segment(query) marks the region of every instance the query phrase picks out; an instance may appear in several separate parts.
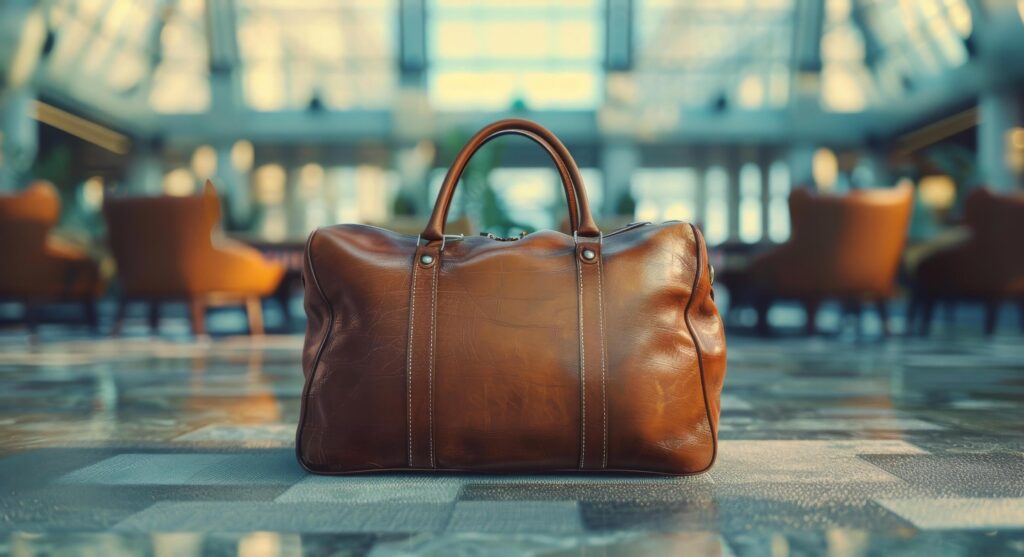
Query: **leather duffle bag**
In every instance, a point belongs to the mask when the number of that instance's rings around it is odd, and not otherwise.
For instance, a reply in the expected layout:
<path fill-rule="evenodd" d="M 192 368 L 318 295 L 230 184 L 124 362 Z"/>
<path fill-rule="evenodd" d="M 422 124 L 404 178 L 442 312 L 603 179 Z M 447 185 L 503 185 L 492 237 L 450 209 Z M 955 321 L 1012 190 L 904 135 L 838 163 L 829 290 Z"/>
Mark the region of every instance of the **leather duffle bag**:
<path fill-rule="evenodd" d="M 713 272 L 700 231 L 686 222 L 636 223 L 603 235 L 593 219 L 579 170 L 566 148 L 550 131 L 528 120 L 508 119 L 484 127 L 462 148 L 443 182 L 432 215 L 418 238 L 366 225 L 344 224 L 317 229 L 307 240 L 304 267 L 305 307 L 309 319 L 302 362 L 305 378 L 296 442 L 299 461 L 309 472 L 327 474 L 386 471 L 565 472 L 639 472 L 680 475 L 705 472 L 716 459 L 720 393 L 725 373 L 725 338 L 712 293 Z M 524 136 L 543 146 L 558 169 L 567 198 L 571 234 L 542 229 L 514 239 L 445 235 L 445 223 L 457 183 L 472 154 L 488 141 L 508 133 Z"/>

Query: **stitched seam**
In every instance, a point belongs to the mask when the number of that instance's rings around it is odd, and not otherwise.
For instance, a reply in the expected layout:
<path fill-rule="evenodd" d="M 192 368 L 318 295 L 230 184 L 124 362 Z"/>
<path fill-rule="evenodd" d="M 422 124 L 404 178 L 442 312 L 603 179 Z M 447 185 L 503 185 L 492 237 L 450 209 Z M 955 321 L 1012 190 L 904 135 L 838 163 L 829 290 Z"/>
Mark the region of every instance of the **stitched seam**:
<path fill-rule="evenodd" d="M 697 262 L 691 294 L 684 311 L 684 321 L 693 340 L 697 358 L 705 409 L 705 415 L 708 425 L 712 443 L 712 456 L 707 466 L 703 469 L 694 473 L 702 472 L 711 468 L 717 457 L 717 437 L 711 417 L 710 405 L 708 399 L 705 381 L 704 358 L 700 340 L 690 320 L 690 311 L 703 274 L 703 265 L 706 264 L 702 255 L 703 238 L 696 226 L 690 224 L 691 231 L 695 244 L 695 249 Z"/>
<path fill-rule="evenodd" d="M 602 279 L 602 266 L 601 259 L 602 255 L 599 252 L 597 264 L 598 294 L 599 322 L 599 327 L 601 343 L 601 359 L 602 373 L 601 378 L 602 400 L 603 437 L 602 442 L 602 468 L 607 468 L 608 430 L 607 407 L 606 384 L 606 357 L 603 304 Z"/>
<path fill-rule="evenodd" d="M 583 282 L 582 263 L 579 259 L 579 252 L 574 250 L 576 262 L 578 278 L 579 328 L 580 349 L 581 397 L 581 429 L 580 468 L 584 469 L 585 459 L 586 421 L 586 386 L 585 363 L 585 348 L 584 339 L 585 333 L 583 312 L 584 314 Z"/>
<path fill-rule="evenodd" d="M 407 356 L 407 411 L 408 433 L 408 459 L 410 468 L 413 464 L 413 430 L 412 407 L 412 382 L 413 338 L 415 325 L 414 321 L 415 309 L 417 271 L 418 265 L 414 254 L 413 263 L 413 269 L 411 281 L 410 310 Z"/>
<path fill-rule="evenodd" d="M 305 425 L 308 406 L 309 391 L 316 380 L 317 372 L 322 355 L 334 326 L 335 313 L 333 306 L 321 287 L 317 276 L 313 259 L 311 246 L 315 235 L 319 232 L 319 228 L 311 233 L 306 244 L 306 257 L 308 261 L 311 276 L 319 294 L 329 310 L 329 321 L 314 359 L 309 380 L 305 383 L 302 394 L 299 424 L 296 433 L 296 451 L 297 457 L 302 467 L 309 471 L 312 471 L 302 457 L 302 435 Z"/>
<path fill-rule="evenodd" d="M 434 343 L 436 335 L 436 313 L 437 285 L 440 263 L 439 257 L 435 264 L 432 279 L 431 323 L 431 329 L 429 343 L 429 350 L 430 358 L 428 372 L 428 387 L 429 392 L 428 405 L 429 446 L 431 467 L 436 467 L 434 447 L 433 409 L 434 387 Z"/>

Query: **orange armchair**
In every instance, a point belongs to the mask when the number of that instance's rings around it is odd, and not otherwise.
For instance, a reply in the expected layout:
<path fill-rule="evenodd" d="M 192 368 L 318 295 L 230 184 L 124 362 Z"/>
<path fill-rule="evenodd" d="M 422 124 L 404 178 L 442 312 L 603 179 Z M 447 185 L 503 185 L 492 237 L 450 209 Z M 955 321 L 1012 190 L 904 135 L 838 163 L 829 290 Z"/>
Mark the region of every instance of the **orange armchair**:
<path fill-rule="evenodd" d="M 28 326 L 35 328 L 35 306 L 41 303 L 69 302 L 82 303 L 87 319 L 92 327 L 97 327 L 96 301 L 102 292 L 103 285 L 97 263 L 80 250 L 68 245 L 62 244 L 49 234 L 59 218 L 61 205 L 57 191 L 49 182 L 37 181 L 18 194 L 0 196 L 0 260 L 5 268 L 0 273 L 0 298 L 25 303 Z"/>
<path fill-rule="evenodd" d="M 758 311 L 759 328 L 766 329 L 766 313 L 773 300 L 783 298 L 802 301 L 807 311 L 807 331 L 815 333 L 815 318 L 818 306 L 824 299 L 837 299 L 849 305 L 868 301 L 876 303 L 884 323 L 884 331 L 888 334 L 886 301 L 892 296 L 912 210 L 913 190 L 909 185 L 890 189 L 855 190 L 844 196 L 820 195 L 806 189 L 794 190 L 790 197 L 791 239 L 784 244 L 754 259 L 742 280 L 753 293 Z"/>
<path fill-rule="evenodd" d="M 921 317 L 921 329 L 926 335 L 929 331 L 934 304 L 938 301 L 950 302 L 963 300 L 983 302 L 985 309 L 985 330 L 988 335 L 994 333 L 1000 301 L 1013 300 L 1024 303 L 1024 193 L 997 194 L 987 189 L 977 189 L 970 194 L 965 203 L 965 223 L 970 233 L 963 241 L 935 252 L 923 259 L 913 273 L 913 295 L 911 318 Z M 1024 318 L 1024 304 L 1020 309 Z"/>
<path fill-rule="evenodd" d="M 185 197 L 144 197 L 109 199 L 104 206 L 110 242 L 121 280 L 123 292 L 114 331 L 119 333 L 127 302 L 141 300 L 150 302 L 150 325 L 156 327 L 160 301 L 184 300 L 189 303 L 193 332 L 197 335 L 205 334 L 205 310 L 211 305 L 238 303 L 245 304 L 251 333 L 260 334 L 264 331 L 260 298 L 270 295 L 281 281 L 285 268 L 267 260 L 255 249 L 219 236 L 214 230 L 220 219 L 220 202 L 211 183 L 207 182 L 202 195 Z"/>

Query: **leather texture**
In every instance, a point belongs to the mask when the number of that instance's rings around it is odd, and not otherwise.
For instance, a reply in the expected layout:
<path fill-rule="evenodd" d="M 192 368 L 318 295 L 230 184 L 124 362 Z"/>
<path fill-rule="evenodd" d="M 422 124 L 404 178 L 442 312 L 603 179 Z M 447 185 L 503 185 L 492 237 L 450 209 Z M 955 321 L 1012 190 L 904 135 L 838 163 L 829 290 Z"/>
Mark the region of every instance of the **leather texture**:
<path fill-rule="evenodd" d="M 533 122 L 505 119 L 483 129 L 466 144 L 442 186 L 432 218 L 418 238 L 370 226 L 346 224 L 318 229 L 308 239 L 304 269 L 307 330 L 303 359 L 305 383 L 297 435 L 297 456 L 307 471 L 326 474 L 401 470 L 519 472 L 604 471 L 691 474 L 707 470 L 715 461 L 720 397 L 726 362 L 725 337 L 713 297 L 706 247 L 697 228 L 687 223 L 637 224 L 602 235 L 591 217 L 584 186 L 572 157 L 551 133 Z M 515 132 L 541 143 L 559 166 L 570 208 L 576 207 L 572 235 L 544 229 L 511 242 L 481 237 L 444 237 L 444 219 L 462 168 L 473 153 L 490 138 Z"/>

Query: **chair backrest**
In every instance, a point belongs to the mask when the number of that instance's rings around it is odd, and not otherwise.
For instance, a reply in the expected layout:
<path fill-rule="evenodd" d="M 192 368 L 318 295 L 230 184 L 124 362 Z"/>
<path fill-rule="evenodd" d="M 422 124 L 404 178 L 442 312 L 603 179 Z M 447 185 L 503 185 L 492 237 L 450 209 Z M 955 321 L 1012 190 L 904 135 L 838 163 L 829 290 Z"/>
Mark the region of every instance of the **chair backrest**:
<path fill-rule="evenodd" d="M 61 208 L 60 197 L 53 185 L 45 181 L 36 181 L 20 192 L 12 195 L 0 195 L 0 260 L 5 268 L 0 274 L 0 293 L 22 286 L 28 281 L 39 280 L 37 274 L 43 270 L 46 253 L 47 236 L 59 218 Z"/>
<path fill-rule="evenodd" d="M 985 268 L 976 271 L 1018 276 L 1024 275 L 1024 192 L 998 193 L 986 188 L 980 188 L 972 191 L 965 203 L 965 219 L 971 231 L 971 249 L 976 251 L 977 259 Z"/>
<path fill-rule="evenodd" d="M 891 294 L 905 242 L 913 204 L 913 188 L 907 185 L 889 189 L 869 189 L 855 190 L 845 195 L 821 195 L 806 189 L 795 190 L 789 198 L 792 230 L 791 249 L 800 254 L 802 282 L 821 285 L 822 289 L 841 294 L 873 293 L 883 296 Z"/>
<path fill-rule="evenodd" d="M 205 276 L 215 263 L 211 234 L 219 216 L 219 201 L 211 184 L 207 183 L 202 194 L 184 197 L 169 196 L 108 198 L 104 205 L 110 246 L 117 264 L 118 272 L 126 295 L 130 297 L 179 297 L 198 292 Z"/>

